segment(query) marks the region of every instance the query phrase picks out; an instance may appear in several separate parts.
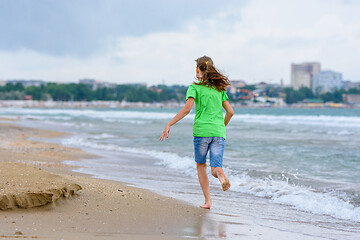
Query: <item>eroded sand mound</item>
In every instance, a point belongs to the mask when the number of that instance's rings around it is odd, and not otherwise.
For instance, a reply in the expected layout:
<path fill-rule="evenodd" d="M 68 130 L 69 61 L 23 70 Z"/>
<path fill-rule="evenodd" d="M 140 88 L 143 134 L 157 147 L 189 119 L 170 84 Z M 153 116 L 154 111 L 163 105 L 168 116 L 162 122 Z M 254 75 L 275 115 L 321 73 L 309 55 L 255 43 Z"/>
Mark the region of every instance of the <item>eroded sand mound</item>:
<path fill-rule="evenodd" d="M 10 209 L 19 207 L 20 208 L 28 208 L 46 205 L 46 204 L 54 202 L 62 197 L 67 198 L 74 194 L 81 189 L 81 186 L 62 177 L 22 163 L 10 163 L 0 162 L 0 210 Z"/>

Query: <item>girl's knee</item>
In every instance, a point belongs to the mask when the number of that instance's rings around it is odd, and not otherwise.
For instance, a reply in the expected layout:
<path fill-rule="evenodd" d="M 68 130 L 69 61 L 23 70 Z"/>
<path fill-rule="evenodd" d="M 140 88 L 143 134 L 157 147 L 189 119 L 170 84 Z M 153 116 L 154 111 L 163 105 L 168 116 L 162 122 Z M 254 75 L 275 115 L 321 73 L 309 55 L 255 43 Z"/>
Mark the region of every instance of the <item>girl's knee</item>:
<path fill-rule="evenodd" d="M 201 164 L 197 163 L 196 164 L 197 168 L 206 168 L 206 163 Z"/>

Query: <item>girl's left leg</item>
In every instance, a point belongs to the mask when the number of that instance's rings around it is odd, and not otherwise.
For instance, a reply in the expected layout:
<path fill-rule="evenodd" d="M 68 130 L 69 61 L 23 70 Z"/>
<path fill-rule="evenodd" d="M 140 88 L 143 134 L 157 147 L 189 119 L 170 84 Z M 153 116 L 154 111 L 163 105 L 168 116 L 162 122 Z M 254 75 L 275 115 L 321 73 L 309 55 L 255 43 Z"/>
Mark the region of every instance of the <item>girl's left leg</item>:
<path fill-rule="evenodd" d="M 197 169 L 199 182 L 202 189 L 205 200 L 205 203 L 199 207 L 209 209 L 211 208 L 211 200 L 209 188 L 209 181 L 206 169 L 206 163 L 202 164 L 197 163 Z"/>
<path fill-rule="evenodd" d="M 199 182 L 205 199 L 205 203 L 199 207 L 201 207 L 206 209 L 210 209 L 211 205 L 211 200 L 209 188 L 209 181 L 207 173 L 206 158 L 208 151 L 211 138 L 203 137 L 194 137 L 194 145 L 195 161 L 197 166 L 197 170 Z"/>

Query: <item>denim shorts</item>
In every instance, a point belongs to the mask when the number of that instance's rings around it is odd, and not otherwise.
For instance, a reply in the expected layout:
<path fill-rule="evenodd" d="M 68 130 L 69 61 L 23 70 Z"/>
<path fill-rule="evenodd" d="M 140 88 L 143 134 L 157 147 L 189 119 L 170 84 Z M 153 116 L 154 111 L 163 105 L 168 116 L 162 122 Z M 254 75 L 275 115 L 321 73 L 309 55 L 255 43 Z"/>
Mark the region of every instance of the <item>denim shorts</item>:
<path fill-rule="evenodd" d="M 213 167 L 222 167 L 224 149 L 225 145 L 225 139 L 221 137 L 194 137 L 194 143 L 195 161 L 200 164 L 202 164 L 206 163 L 206 159 L 208 151 L 210 150 L 210 166 Z"/>

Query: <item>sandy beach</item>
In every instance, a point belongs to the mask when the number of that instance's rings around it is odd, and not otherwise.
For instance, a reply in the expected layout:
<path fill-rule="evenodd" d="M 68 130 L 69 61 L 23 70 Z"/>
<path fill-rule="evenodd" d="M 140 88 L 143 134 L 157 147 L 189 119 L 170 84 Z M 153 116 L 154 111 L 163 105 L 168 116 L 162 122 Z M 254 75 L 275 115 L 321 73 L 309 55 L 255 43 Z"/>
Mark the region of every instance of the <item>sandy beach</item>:
<path fill-rule="evenodd" d="M 97 158 L 78 149 L 55 144 L 35 141 L 31 138 L 40 138 L 61 137 L 64 133 L 17 126 L 15 121 L 14 123 L 0 123 L 0 223 L 0 239 L 26 239 L 30 238 L 51 239 L 179 239 L 185 237 L 197 238 L 203 219 L 207 212 L 199 208 L 195 208 L 175 199 L 157 195 L 149 191 L 129 186 L 125 183 L 92 178 L 91 176 L 72 172 L 72 166 L 61 164 L 65 160 L 76 161 L 83 158 Z"/>

